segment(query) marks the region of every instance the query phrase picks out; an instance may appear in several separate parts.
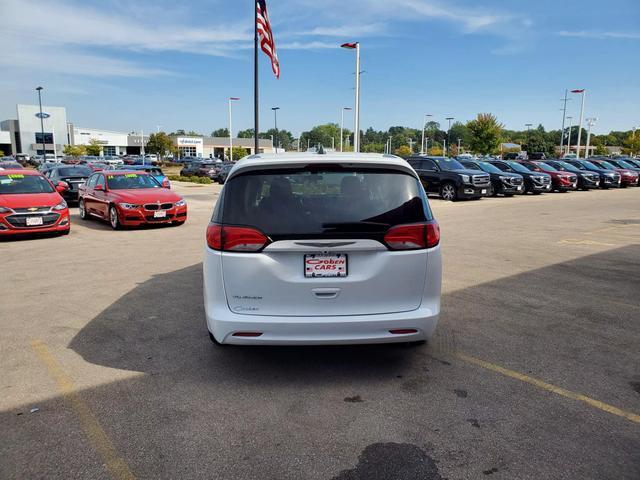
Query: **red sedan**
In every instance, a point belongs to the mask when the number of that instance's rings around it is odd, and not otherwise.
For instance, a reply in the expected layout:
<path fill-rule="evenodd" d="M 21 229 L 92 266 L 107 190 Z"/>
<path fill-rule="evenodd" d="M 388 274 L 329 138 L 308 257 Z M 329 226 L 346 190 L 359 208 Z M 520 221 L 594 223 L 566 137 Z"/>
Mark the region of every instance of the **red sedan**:
<path fill-rule="evenodd" d="M 70 230 L 70 219 L 67 204 L 60 194 L 68 189 L 68 185 L 63 182 L 54 185 L 39 172 L 25 169 L 0 170 L 0 237 L 11 235 L 29 233 L 57 232 L 63 234 L 68 234 Z"/>
<path fill-rule="evenodd" d="M 92 216 L 108 221 L 115 230 L 123 226 L 137 226 L 145 224 L 170 223 L 176 225 L 181 225 L 187 220 L 187 208 L 185 200 L 173 191 L 164 187 L 146 172 L 121 170 L 97 172 L 91 175 L 79 190 L 79 211 L 81 219 L 87 219 Z"/>

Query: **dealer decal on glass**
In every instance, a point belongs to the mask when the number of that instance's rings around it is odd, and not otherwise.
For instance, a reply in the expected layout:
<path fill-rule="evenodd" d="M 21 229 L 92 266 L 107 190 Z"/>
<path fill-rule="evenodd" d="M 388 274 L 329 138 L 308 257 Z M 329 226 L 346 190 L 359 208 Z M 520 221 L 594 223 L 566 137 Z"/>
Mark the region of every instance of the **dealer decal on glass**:
<path fill-rule="evenodd" d="M 304 269 L 305 277 L 311 278 L 316 277 L 347 277 L 347 255 L 342 253 L 329 254 L 325 253 L 321 254 L 306 254 L 304 257 Z"/>

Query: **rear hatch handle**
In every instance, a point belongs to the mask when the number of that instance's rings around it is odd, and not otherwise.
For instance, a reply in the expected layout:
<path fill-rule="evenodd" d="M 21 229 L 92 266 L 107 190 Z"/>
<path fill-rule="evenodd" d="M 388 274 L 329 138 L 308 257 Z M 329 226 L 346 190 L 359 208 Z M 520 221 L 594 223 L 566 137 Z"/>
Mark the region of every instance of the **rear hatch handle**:
<path fill-rule="evenodd" d="M 333 299 L 338 296 L 340 292 L 340 288 L 315 288 L 311 290 L 315 297 L 321 299 Z"/>

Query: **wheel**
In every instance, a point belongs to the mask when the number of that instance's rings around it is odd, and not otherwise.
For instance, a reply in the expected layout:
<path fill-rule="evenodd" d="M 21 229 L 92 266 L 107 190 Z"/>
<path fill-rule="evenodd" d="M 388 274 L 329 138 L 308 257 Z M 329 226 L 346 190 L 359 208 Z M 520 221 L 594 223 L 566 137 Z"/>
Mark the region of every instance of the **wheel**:
<path fill-rule="evenodd" d="M 86 211 L 85 204 L 83 199 L 80 199 L 78 205 L 79 211 L 79 215 L 82 220 L 88 220 L 89 216 Z"/>
<path fill-rule="evenodd" d="M 440 195 L 444 200 L 451 201 L 455 201 L 457 198 L 457 192 L 455 187 L 453 183 L 447 182 L 441 186 L 440 191 Z"/>
<path fill-rule="evenodd" d="M 212 343 L 219 347 L 225 346 L 226 345 L 222 344 L 215 339 L 214 335 L 210 332 L 207 333 L 209 333 L 209 337 Z"/>
<path fill-rule="evenodd" d="M 109 222 L 111 226 L 114 230 L 120 229 L 121 225 L 119 219 L 117 210 L 115 206 L 111 205 L 109 209 Z"/>

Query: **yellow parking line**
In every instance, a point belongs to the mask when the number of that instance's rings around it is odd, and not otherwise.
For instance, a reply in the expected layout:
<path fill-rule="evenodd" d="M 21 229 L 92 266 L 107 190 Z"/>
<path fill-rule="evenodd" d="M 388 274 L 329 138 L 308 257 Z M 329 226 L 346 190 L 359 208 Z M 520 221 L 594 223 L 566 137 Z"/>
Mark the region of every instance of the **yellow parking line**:
<path fill-rule="evenodd" d="M 87 405 L 76 391 L 73 381 L 62 369 L 42 341 L 34 340 L 31 345 L 51 376 L 56 382 L 58 390 L 66 401 L 73 409 L 77 415 L 83 430 L 93 447 L 99 454 L 113 478 L 117 480 L 133 480 L 135 477 L 125 462 L 118 454 L 110 440 L 98 421 L 93 415 Z"/>
<path fill-rule="evenodd" d="M 530 384 L 547 391 L 575 400 L 583 402 L 591 406 L 611 414 L 625 418 L 635 423 L 640 423 L 640 415 L 629 412 L 580 394 L 553 385 L 532 377 L 499 366 L 462 353 L 457 353 L 456 357 L 466 362 L 501 374 Z"/>

